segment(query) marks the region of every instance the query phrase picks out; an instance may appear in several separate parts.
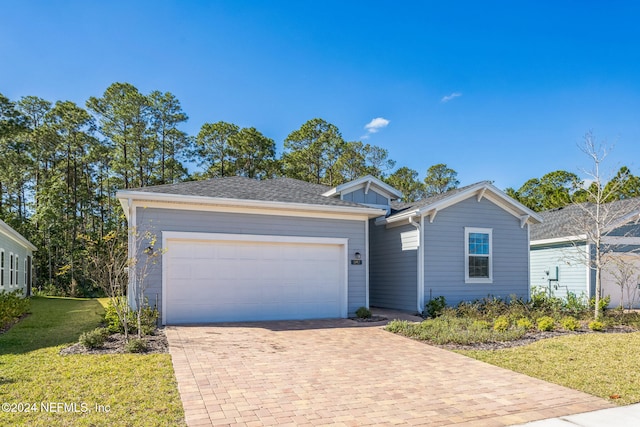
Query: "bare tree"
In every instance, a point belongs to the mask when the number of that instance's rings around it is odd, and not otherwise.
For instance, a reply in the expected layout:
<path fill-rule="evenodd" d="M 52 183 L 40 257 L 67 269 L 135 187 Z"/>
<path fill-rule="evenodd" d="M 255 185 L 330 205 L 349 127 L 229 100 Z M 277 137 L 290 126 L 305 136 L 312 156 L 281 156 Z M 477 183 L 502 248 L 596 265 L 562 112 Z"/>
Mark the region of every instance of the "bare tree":
<path fill-rule="evenodd" d="M 640 207 L 640 199 L 621 200 L 613 202 L 609 202 L 620 189 L 618 184 L 604 175 L 602 170 L 603 164 L 610 150 L 607 146 L 597 143 L 591 132 L 585 135 L 583 144 L 579 148 L 591 160 L 591 169 L 581 171 L 588 177 L 588 183 L 582 191 L 573 195 L 585 201 L 574 205 L 578 208 L 573 210 L 572 220 L 576 235 L 582 235 L 588 244 L 593 247 L 593 256 L 587 251 L 583 260 L 591 270 L 595 271 L 595 302 L 594 317 L 599 319 L 602 294 L 602 273 L 605 266 L 613 258 L 604 256 L 612 251 L 613 246 L 618 244 L 616 240 L 607 238 L 610 232 L 629 221 L 631 216 L 635 215 Z"/>
<path fill-rule="evenodd" d="M 130 293 L 129 300 L 135 310 L 137 325 L 137 332 L 138 338 L 142 337 L 144 311 L 148 306 L 148 302 L 146 298 L 146 290 L 148 287 L 147 277 L 152 266 L 156 264 L 165 250 L 157 247 L 157 237 L 152 228 L 141 230 L 134 227 L 130 231 L 130 255 L 127 262 L 129 274 Z"/>
<path fill-rule="evenodd" d="M 92 281 L 105 292 L 115 310 L 124 331 L 125 339 L 128 340 L 128 331 L 129 327 L 128 323 L 130 308 L 126 300 L 127 282 L 128 282 L 127 269 L 129 262 L 127 255 L 127 250 L 123 236 L 119 236 L 115 231 L 111 231 L 97 241 L 93 241 L 87 236 L 83 236 L 87 247 L 87 257 L 91 268 L 89 273 Z"/>

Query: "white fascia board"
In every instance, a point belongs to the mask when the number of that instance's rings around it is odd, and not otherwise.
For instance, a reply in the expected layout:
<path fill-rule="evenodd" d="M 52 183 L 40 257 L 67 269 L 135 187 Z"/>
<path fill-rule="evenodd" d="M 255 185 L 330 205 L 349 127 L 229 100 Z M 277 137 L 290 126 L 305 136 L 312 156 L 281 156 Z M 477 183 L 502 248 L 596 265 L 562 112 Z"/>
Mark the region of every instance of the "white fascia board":
<path fill-rule="evenodd" d="M 587 241 L 587 235 L 574 235 L 572 236 L 566 236 L 554 238 L 544 239 L 535 240 L 530 242 L 530 246 L 536 246 L 552 244 L 561 243 L 576 242 Z"/>
<path fill-rule="evenodd" d="M 33 252 L 38 249 L 30 242 L 15 230 L 7 224 L 4 221 L 0 220 L 0 232 L 17 243 L 25 247 Z"/>
<path fill-rule="evenodd" d="M 366 207 L 358 207 L 327 205 L 315 205 L 299 203 L 247 200 L 239 199 L 218 198 L 199 196 L 191 196 L 133 191 L 119 191 L 117 196 L 127 214 L 130 199 L 138 206 L 144 206 L 144 202 L 156 202 L 170 204 L 188 205 L 202 205 L 235 208 L 248 208 L 264 210 L 294 211 L 301 212 L 311 212 L 349 215 L 366 216 L 370 218 L 378 217 L 387 214 L 385 210 Z"/>

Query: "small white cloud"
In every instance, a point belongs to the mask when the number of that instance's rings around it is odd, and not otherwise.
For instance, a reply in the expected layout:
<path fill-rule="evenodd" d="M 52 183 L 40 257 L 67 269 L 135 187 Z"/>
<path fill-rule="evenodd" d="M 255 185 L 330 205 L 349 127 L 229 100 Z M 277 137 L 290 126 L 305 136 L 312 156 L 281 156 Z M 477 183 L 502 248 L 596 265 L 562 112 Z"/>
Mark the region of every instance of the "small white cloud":
<path fill-rule="evenodd" d="M 364 140 L 369 138 L 371 134 L 376 133 L 381 129 L 386 127 L 391 122 L 383 117 L 379 117 L 373 119 L 363 127 L 368 132 L 360 137 L 360 139 Z"/>
<path fill-rule="evenodd" d="M 368 124 L 367 123 L 364 127 L 368 132 L 369 133 L 375 133 L 379 131 L 381 129 L 387 126 L 390 122 L 390 121 L 381 117 L 380 117 L 372 119 Z"/>
<path fill-rule="evenodd" d="M 449 95 L 443 97 L 441 100 L 442 103 L 446 103 L 458 97 L 462 96 L 462 93 L 458 92 L 454 92 Z"/>

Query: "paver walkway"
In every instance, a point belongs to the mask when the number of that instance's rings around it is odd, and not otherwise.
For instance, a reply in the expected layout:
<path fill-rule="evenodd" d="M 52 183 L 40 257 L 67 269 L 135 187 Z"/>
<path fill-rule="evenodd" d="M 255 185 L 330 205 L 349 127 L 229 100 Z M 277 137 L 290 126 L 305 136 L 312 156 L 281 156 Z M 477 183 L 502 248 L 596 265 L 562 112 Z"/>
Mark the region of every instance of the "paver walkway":
<path fill-rule="evenodd" d="M 344 319 L 340 320 L 251 323 L 206 326 L 168 327 L 166 331 L 187 423 L 191 426 L 220 425 L 289 425 L 302 426 L 335 425 L 357 426 L 368 425 L 464 425 L 503 426 L 611 407 L 609 403 L 599 398 L 496 367 L 444 350 L 389 333 L 376 326 L 368 326 Z"/>

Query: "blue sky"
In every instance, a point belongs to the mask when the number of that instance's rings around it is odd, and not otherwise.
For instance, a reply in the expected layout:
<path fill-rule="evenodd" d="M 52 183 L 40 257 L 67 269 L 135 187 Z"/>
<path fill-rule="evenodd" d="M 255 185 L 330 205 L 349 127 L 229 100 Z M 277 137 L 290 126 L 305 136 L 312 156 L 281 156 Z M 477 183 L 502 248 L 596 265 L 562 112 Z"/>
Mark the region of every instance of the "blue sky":
<path fill-rule="evenodd" d="M 100 96 L 112 82 L 129 82 L 145 93 L 158 89 L 176 94 L 190 118 L 183 130 L 195 135 L 203 123 L 224 120 L 242 126 L 254 126 L 277 142 L 279 151 L 286 136 L 310 118 L 320 117 L 338 126 L 346 140 L 362 140 L 386 148 L 398 166 L 409 166 L 423 174 L 430 165 L 443 162 L 456 170 L 462 185 L 486 179 L 493 180 L 499 188 L 518 187 L 528 179 L 559 169 L 577 172 L 591 165 L 577 147 L 590 129 L 599 141 L 615 146 L 605 165 L 610 172 L 625 164 L 640 176 L 640 7 L 635 1 L 471 1 L 467 2 L 299 1 L 5 1 L 0 1 L 0 92 L 14 100 L 32 94 L 51 101 L 70 100 L 82 105 L 91 96 Z M 377 117 L 379 126 L 372 133 L 364 127 Z"/>

